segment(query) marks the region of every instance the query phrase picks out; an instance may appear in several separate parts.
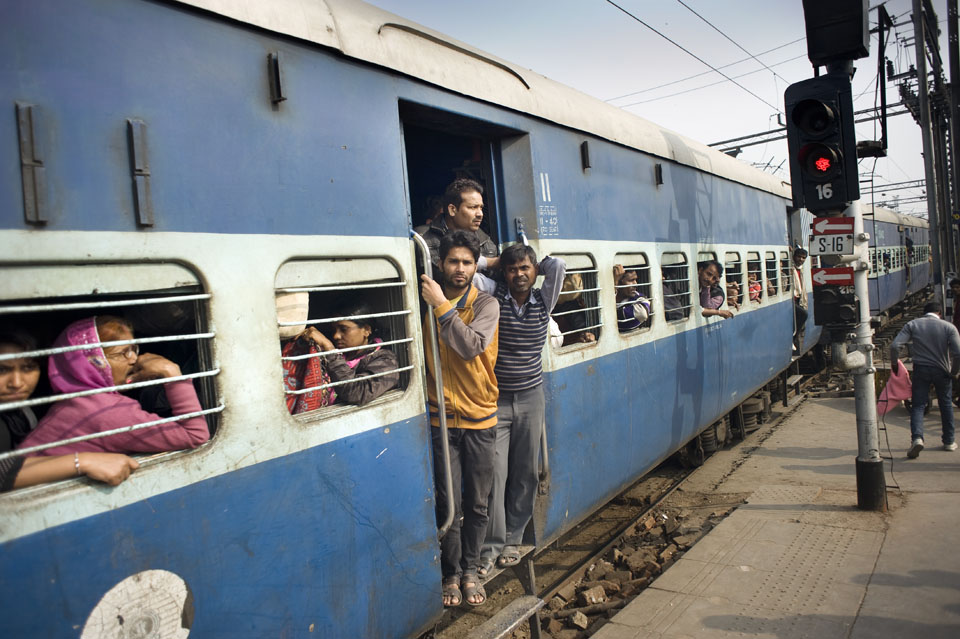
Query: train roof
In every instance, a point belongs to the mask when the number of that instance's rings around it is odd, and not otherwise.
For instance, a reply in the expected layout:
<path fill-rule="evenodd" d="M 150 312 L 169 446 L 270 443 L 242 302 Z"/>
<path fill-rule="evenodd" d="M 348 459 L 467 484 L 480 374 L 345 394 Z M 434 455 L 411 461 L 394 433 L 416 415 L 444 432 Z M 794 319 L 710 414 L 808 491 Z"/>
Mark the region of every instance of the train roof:
<path fill-rule="evenodd" d="M 872 207 L 864 205 L 862 209 L 864 215 L 868 216 L 872 215 L 875 221 L 886 222 L 907 226 L 922 228 L 927 228 L 929 225 L 928 220 L 914 216 L 904 215 L 890 209 L 879 207 Z"/>
<path fill-rule="evenodd" d="M 338 50 L 345 56 L 390 69 L 461 94 L 491 102 L 632 148 L 787 198 L 791 196 L 789 183 L 747 165 L 714 149 L 554 81 L 391 13 L 357 0 L 272 0 L 268 3 L 245 0 L 173 0 L 245 23 Z"/>

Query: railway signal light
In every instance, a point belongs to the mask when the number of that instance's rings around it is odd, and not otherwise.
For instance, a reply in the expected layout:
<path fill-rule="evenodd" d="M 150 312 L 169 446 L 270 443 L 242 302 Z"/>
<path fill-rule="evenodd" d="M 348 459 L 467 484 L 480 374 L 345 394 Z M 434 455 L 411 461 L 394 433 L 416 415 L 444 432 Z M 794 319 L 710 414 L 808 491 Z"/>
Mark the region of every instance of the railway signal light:
<path fill-rule="evenodd" d="M 837 60 L 850 60 L 864 57 L 869 54 L 870 37 L 868 19 L 868 0 L 802 0 L 807 38 L 808 57 L 814 66 L 824 65 Z"/>
<path fill-rule="evenodd" d="M 859 182 L 850 77 L 844 73 L 832 73 L 790 85 L 785 92 L 785 102 L 794 206 L 798 208 L 805 207 L 810 211 L 841 210 L 850 202 L 859 198 Z"/>
<path fill-rule="evenodd" d="M 834 328 L 854 327 L 859 321 L 859 303 L 855 295 L 851 292 L 844 292 L 844 287 L 833 285 L 814 286 L 814 324 Z"/>

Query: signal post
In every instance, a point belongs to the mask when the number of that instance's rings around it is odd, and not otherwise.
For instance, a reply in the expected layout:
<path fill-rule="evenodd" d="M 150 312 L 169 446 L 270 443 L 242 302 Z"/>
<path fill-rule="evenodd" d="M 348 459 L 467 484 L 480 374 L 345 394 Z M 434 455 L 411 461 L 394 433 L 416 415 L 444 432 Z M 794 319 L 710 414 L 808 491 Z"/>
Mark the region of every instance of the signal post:
<path fill-rule="evenodd" d="M 829 334 L 833 362 L 854 374 L 858 444 L 856 463 L 858 507 L 867 510 L 886 510 L 886 486 L 878 438 L 872 338 L 868 292 L 869 242 L 858 202 L 860 195 L 851 83 L 854 59 L 868 55 L 867 0 L 804 0 L 809 58 L 816 68 L 824 64 L 827 73 L 789 86 L 784 93 L 794 207 L 807 209 L 815 214 L 809 254 L 820 255 L 824 268 L 813 269 L 814 321 Z"/>

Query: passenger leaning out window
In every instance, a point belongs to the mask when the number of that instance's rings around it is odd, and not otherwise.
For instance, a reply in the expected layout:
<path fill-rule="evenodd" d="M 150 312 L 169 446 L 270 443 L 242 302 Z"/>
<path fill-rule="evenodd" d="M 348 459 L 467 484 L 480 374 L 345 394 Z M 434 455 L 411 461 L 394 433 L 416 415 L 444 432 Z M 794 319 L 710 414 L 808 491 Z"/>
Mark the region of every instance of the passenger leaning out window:
<path fill-rule="evenodd" d="M 706 260 L 698 263 L 699 300 L 702 310 L 702 317 L 717 316 L 728 319 L 734 316 L 730 310 L 720 308 L 725 299 L 723 289 L 718 285 L 723 272 L 723 267 L 717 260 Z"/>
<path fill-rule="evenodd" d="M 124 455 L 109 453 L 85 453 L 81 454 L 26 458 L 19 456 L 0 460 L 0 493 L 13 489 L 84 475 L 112 485 L 118 485 L 139 465 L 136 461 Z M 29 399 L 38 385 L 41 375 L 40 361 L 33 356 L 0 361 L 0 406 Z M 0 419 L 3 423 L 0 429 L 0 452 L 8 452 L 23 441 L 37 425 L 37 418 L 32 408 L 28 406 L 0 412 Z M 18 329 L 0 330 L 0 355 L 24 353 L 37 350 L 37 344 L 32 336 Z"/>
<path fill-rule="evenodd" d="M 55 393 L 64 394 L 110 388 L 141 381 L 179 377 L 181 372 L 178 364 L 158 355 L 140 352 L 137 344 L 100 347 L 100 342 L 133 340 L 132 325 L 125 319 L 113 316 L 96 316 L 76 321 L 67 327 L 55 341 L 54 347 L 91 346 L 51 355 L 48 362 L 50 385 Z M 97 433 L 158 420 L 161 416 L 145 411 L 137 401 L 114 390 L 104 390 L 98 393 L 65 399 L 54 404 L 32 433 L 22 443 L 20 448 L 49 444 L 73 437 Z M 35 454 L 47 456 L 70 454 L 80 451 L 103 452 L 163 452 L 197 447 L 209 439 L 209 431 L 202 415 L 176 421 L 45 449 Z M 191 380 L 176 380 L 164 384 L 164 389 L 174 416 L 202 411 Z"/>
<path fill-rule="evenodd" d="M 590 343 L 596 341 L 596 334 L 591 331 L 587 330 L 587 320 L 584 301 L 582 297 L 583 281 L 580 273 L 570 273 L 565 276 L 562 287 L 562 292 L 553 311 L 556 315 L 555 320 L 563 334 L 563 346 L 578 343 Z"/>
<path fill-rule="evenodd" d="M 638 276 L 636 270 L 627 270 L 620 264 L 615 264 L 613 268 L 614 280 L 616 284 L 616 302 L 619 333 L 628 332 L 639 328 L 647 322 L 651 308 L 650 301 L 641 295 L 638 289 Z"/>
<path fill-rule="evenodd" d="M 39 360 L 33 356 L 14 359 L 0 360 L 0 404 L 19 402 L 29 399 L 36 389 L 41 377 L 41 369 Z M 0 453 L 11 450 L 20 444 L 38 424 L 38 418 L 31 407 L 23 407 L 0 412 L 0 420 L 2 424 L 0 431 Z M 37 344 L 32 336 L 18 329 L 11 329 L 0 332 L 0 355 L 10 355 L 37 350 Z"/>
<path fill-rule="evenodd" d="M 363 406 L 399 384 L 398 359 L 392 350 L 379 346 L 383 341 L 379 335 L 379 324 L 375 318 L 365 317 L 374 314 L 371 308 L 362 304 L 356 304 L 336 315 L 358 318 L 334 322 L 332 338 L 328 338 L 320 331 L 312 326 L 305 329 L 304 336 L 321 351 L 348 350 L 342 353 L 331 353 L 323 356 L 324 364 L 333 382 L 350 381 L 335 387 L 336 401 Z"/>

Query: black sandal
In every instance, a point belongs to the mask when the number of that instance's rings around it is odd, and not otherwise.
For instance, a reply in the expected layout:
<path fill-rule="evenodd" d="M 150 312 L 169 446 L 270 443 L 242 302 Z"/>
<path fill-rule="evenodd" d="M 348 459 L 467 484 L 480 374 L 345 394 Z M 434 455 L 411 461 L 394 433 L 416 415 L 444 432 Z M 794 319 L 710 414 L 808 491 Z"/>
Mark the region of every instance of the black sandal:
<path fill-rule="evenodd" d="M 486 596 L 485 591 L 476 574 L 468 573 L 463 576 L 461 583 L 461 588 L 463 595 L 463 600 L 469 605 L 473 607 L 479 606 L 486 602 Z M 478 595 L 482 598 L 479 602 L 471 601 L 471 598 Z"/>
<path fill-rule="evenodd" d="M 482 577 L 486 577 L 494 570 L 495 564 L 494 560 L 490 558 L 481 559 L 481 560 L 477 570 L 478 575 Z"/>
<path fill-rule="evenodd" d="M 461 604 L 463 599 L 460 587 L 458 583 L 454 581 L 455 582 L 443 583 L 442 586 L 442 596 L 445 598 L 450 597 L 451 599 L 450 603 L 444 602 L 444 608 L 450 608 L 457 607 Z"/>
<path fill-rule="evenodd" d="M 508 545 L 503 548 L 500 556 L 497 561 L 497 565 L 502 568 L 507 567 L 511 567 L 519 564 L 521 557 L 518 546 Z"/>

